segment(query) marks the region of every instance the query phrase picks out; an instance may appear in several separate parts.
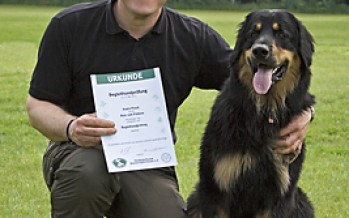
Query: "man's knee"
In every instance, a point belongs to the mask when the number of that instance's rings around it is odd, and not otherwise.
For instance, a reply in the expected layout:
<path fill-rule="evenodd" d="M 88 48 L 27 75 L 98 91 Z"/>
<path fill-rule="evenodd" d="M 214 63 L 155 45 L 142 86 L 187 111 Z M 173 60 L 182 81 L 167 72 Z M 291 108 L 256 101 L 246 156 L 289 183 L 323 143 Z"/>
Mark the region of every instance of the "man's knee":
<path fill-rule="evenodd" d="M 51 190 L 51 196 L 53 213 L 58 214 L 62 212 L 69 214 L 79 213 L 82 214 L 92 214 L 96 215 L 104 214 L 110 207 L 114 198 L 117 194 L 119 190 L 119 180 L 116 174 L 109 174 L 106 168 L 104 157 L 102 151 L 95 149 L 85 149 L 79 148 L 67 156 L 60 164 L 60 165 L 54 174 L 54 181 Z M 89 215 L 88 217 L 94 217 Z"/>
<path fill-rule="evenodd" d="M 186 217 L 185 203 L 178 190 L 178 184 L 175 175 L 174 169 L 170 168 L 161 168 L 161 169 L 138 171 L 122 173 L 120 177 L 121 190 L 118 196 L 118 200 L 115 206 L 120 210 L 116 217 L 138 217 L 151 218 L 155 217 L 180 218 Z"/>
<path fill-rule="evenodd" d="M 119 183 L 118 178 L 116 174 L 109 174 L 106 166 L 105 161 L 102 150 L 81 148 L 76 150 L 64 159 L 55 173 L 55 182 L 62 183 L 67 187 L 71 186 L 77 193 L 81 193 L 83 195 L 87 195 L 86 198 L 94 193 L 98 194 L 102 190 L 107 188 L 110 192 L 117 192 L 119 187 Z"/>

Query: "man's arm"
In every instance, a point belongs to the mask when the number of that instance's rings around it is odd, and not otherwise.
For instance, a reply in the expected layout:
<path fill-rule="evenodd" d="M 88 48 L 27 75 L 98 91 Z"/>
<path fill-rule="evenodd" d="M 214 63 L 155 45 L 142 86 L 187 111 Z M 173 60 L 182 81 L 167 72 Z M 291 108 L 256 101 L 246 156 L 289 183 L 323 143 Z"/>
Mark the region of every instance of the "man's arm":
<path fill-rule="evenodd" d="M 49 139 L 55 141 L 68 141 L 68 135 L 71 140 L 77 144 L 84 147 L 92 147 L 101 145 L 101 136 L 113 134 L 116 132 L 115 125 L 113 122 L 97 118 L 95 114 L 88 114 L 78 117 L 71 115 L 55 104 L 37 99 L 29 95 L 26 104 L 29 118 L 31 125 Z M 73 120 L 69 126 L 67 130 L 68 125 L 71 120 Z"/>

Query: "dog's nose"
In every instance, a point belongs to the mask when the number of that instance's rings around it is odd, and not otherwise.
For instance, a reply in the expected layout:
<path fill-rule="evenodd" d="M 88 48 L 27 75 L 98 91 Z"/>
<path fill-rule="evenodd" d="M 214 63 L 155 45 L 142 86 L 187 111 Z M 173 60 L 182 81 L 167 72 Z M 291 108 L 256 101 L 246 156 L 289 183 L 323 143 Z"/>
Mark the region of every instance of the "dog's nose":
<path fill-rule="evenodd" d="M 270 49 L 269 46 L 268 46 L 264 44 L 256 44 L 252 46 L 252 52 L 255 58 L 259 60 L 263 60 L 267 59 L 270 53 Z"/>

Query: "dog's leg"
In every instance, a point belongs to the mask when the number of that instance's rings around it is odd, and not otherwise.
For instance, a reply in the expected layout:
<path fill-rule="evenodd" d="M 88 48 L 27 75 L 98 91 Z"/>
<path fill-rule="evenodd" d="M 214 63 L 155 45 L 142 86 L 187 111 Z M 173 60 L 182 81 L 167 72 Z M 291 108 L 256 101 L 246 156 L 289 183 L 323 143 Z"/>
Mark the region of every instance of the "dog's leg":
<path fill-rule="evenodd" d="M 187 208 L 188 218 L 202 218 L 202 211 L 199 199 L 198 192 L 197 190 L 191 194 L 188 199 L 188 200 Z"/>
<path fill-rule="evenodd" d="M 283 198 L 279 200 L 275 206 L 272 211 L 272 217 L 275 218 L 285 217 L 286 218 L 314 218 L 314 210 L 311 203 L 308 199 L 306 195 L 300 188 L 296 187 L 293 189 L 289 191 Z"/>
<path fill-rule="evenodd" d="M 202 192 L 199 198 L 199 195 L 198 190 L 196 190 L 196 191 L 192 193 L 188 199 L 188 207 L 187 209 L 189 218 L 229 218 L 229 216 L 223 208 L 222 208 L 215 203 L 218 203 L 213 200 L 215 199 L 209 198 L 206 194 L 207 198 Z"/>

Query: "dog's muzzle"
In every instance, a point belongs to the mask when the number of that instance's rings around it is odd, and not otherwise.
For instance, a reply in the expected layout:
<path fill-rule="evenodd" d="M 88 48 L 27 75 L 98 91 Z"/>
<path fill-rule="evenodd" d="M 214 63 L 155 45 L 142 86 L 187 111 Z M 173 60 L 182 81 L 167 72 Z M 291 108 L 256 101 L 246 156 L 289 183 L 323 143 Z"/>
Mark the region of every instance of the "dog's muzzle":
<path fill-rule="evenodd" d="M 282 80 L 282 78 L 287 69 L 288 63 L 287 61 L 281 64 L 277 64 L 276 60 L 273 58 L 272 49 L 269 45 L 261 43 L 255 43 L 251 48 L 251 53 L 252 51 L 251 57 L 248 58 L 248 61 L 254 74 L 253 77 L 253 87 L 257 94 L 261 94 L 262 95 L 267 94 L 270 89 L 272 85 L 278 81 Z"/>

